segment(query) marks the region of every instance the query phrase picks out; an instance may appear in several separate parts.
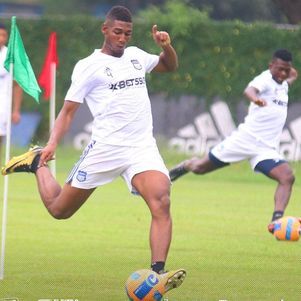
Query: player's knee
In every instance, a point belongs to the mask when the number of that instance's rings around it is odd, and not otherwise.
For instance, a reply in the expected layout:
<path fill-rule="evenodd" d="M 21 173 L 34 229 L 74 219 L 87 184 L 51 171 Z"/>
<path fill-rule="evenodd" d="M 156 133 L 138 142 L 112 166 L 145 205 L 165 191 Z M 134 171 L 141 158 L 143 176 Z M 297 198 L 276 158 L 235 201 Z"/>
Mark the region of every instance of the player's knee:
<path fill-rule="evenodd" d="M 167 194 L 152 200 L 151 202 L 150 209 L 153 217 L 158 217 L 169 216 L 170 214 L 170 199 L 168 195 Z"/>
<path fill-rule="evenodd" d="M 203 169 L 202 166 L 193 166 L 191 169 L 191 171 L 195 174 L 200 175 L 205 173 L 204 167 Z"/>
<path fill-rule="evenodd" d="M 292 186 L 293 185 L 295 181 L 295 177 L 292 171 L 290 171 L 288 172 L 283 174 L 280 179 L 279 181 L 281 184 L 288 185 Z"/>
<path fill-rule="evenodd" d="M 295 181 L 295 177 L 293 173 L 291 171 L 290 175 L 289 175 L 287 180 L 290 185 L 293 185 Z"/>
<path fill-rule="evenodd" d="M 73 214 L 74 213 L 66 210 L 64 210 L 57 208 L 50 208 L 52 207 L 48 208 L 48 210 L 52 217 L 54 217 L 54 218 L 59 220 L 63 219 L 67 219 L 71 217 Z"/>

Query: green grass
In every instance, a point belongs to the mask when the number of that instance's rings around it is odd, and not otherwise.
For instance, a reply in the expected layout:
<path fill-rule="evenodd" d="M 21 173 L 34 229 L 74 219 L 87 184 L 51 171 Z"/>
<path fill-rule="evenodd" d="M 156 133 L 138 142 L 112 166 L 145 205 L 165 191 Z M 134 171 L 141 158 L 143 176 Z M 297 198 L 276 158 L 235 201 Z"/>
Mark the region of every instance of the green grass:
<path fill-rule="evenodd" d="M 266 228 L 272 213 L 275 183 L 261 175 L 252 173 L 246 161 L 204 176 L 187 175 L 173 184 L 172 191 L 173 239 L 167 264 L 168 269 L 183 267 L 187 270 L 187 278 L 181 288 L 171 291 L 168 295 L 168 301 L 216 301 L 220 300 L 241 301 L 301 301 L 300 275 L 301 253 L 301 243 L 278 242 L 268 233 Z M 132 196 L 121 179 L 97 189 L 84 206 L 69 220 L 58 221 L 50 217 L 40 201 L 33 175 L 17 174 L 9 177 L 9 198 L 5 269 L 5 279 L 0 282 L 0 298 L 16 297 L 23 301 L 35 301 L 42 298 L 57 299 L 77 299 L 81 301 L 125 301 L 124 284 L 129 274 L 135 270 L 149 267 L 150 254 L 148 240 L 150 217 L 147 207 L 139 197 Z M 58 181 L 63 183 L 79 154 L 69 149 L 60 149 L 57 155 Z M 300 199 L 301 191 L 300 184 L 301 172 L 299 164 L 294 164 L 294 168 L 297 178 L 291 200 L 286 215 L 300 215 L 301 209 Z M 184 158 L 164 151 L 163 155 L 169 167 Z M 1 195 L 3 190 L 3 178 L 0 179 Z"/>

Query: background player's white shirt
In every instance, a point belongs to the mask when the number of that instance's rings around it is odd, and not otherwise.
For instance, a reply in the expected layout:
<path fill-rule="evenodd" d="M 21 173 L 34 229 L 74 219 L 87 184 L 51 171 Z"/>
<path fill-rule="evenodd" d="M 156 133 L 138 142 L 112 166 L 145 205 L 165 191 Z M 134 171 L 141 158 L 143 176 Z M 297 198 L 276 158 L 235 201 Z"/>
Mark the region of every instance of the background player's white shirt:
<path fill-rule="evenodd" d="M 72 83 L 65 98 L 67 100 L 82 103 L 85 99 L 94 118 L 92 133 L 92 139 L 106 144 L 117 145 L 134 145 L 154 143 L 151 107 L 146 85 L 145 74 L 150 72 L 159 63 L 159 56 L 150 54 L 134 46 L 125 49 L 124 53 L 120 58 L 104 54 L 98 49 L 88 57 L 78 62 L 75 67 L 72 76 Z"/>
<path fill-rule="evenodd" d="M 10 78 L 9 73 L 4 67 L 4 63 L 6 58 L 7 52 L 7 48 L 8 47 L 4 46 L 0 49 L 0 113 L 4 115 L 4 117 L 5 117 L 8 110 L 9 102 L 8 95 L 9 95 L 8 91 L 9 87 L 9 82 Z"/>
<path fill-rule="evenodd" d="M 283 81 L 282 84 L 277 83 L 272 77 L 270 70 L 266 70 L 252 80 L 248 85 L 255 88 L 259 91 L 258 98 L 263 99 L 267 102 L 267 105 L 263 107 L 258 106 L 253 103 L 250 104 L 248 114 L 245 119 L 244 123 L 239 126 L 239 130 L 246 131 L 260 141 L 273 148 L 277 148 L 279 145 L 280 138 L 287 116 L 288 94 L 288 85 L 287 81 Z"/>

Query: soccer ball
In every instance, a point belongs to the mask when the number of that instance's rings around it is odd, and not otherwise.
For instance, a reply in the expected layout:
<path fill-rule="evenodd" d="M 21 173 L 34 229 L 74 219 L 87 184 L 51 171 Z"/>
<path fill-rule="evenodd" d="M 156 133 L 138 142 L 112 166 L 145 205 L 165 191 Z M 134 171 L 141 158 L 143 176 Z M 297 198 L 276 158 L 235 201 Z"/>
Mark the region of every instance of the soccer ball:
<path fill-rule="evenodd" d="M 301 227 L 301 223 L 299 218 L 294 217 L 290 216 L 286 216 L 288 217 L 283 217 L 278 220 L 275 221 L 274 230 L 274 235 L 276 239 L 281 240 L 298 241 L 300 236 Z"/>
<path fill-rule="evenodd" d="M 127 295 L 130 301 L 158 301 L 162 300 L 163 295 L 164 291 L 164 285 L 160 282 L 159 275 L 153 271 L 147 269 L 143 269 L 134 272 L 130 275 L 126 282 L 125 286 Z"/>

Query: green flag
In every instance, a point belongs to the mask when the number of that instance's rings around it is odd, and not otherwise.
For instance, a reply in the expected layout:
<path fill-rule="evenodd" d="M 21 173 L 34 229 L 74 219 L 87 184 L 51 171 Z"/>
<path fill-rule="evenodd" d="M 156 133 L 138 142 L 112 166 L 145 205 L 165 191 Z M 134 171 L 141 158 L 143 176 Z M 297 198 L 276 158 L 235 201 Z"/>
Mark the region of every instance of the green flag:
<path fill-rule="evenodd" d="M 20 85 L 23 90 L 34 98 L 39 103 L 39 97 L 41 90 L 38 84 L 34 73 L 28 57 L 25 50 L 22 39 L 17 26 L 16 21 L 16 16 L 12 17 L 10 37 L 9 39 L 7 56 L 4 64 L 7 71 L 9 71 L 11 62 L 13 65 L 13 77 L 16 82 Z"/>

